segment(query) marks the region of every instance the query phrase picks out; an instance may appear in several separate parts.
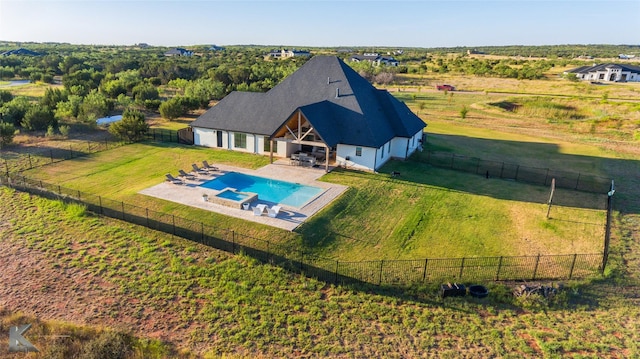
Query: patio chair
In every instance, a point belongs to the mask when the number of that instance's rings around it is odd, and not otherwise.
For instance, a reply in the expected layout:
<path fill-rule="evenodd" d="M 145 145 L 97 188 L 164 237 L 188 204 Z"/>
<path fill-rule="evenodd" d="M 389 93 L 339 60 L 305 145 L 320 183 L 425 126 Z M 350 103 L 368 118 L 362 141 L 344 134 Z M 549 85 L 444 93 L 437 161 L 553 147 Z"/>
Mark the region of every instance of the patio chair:
<path fill-rule="evenodd" d="M 166 176 L 166 181 L 175 184 L 182 184 L 185 183 L 181 180 L 172 176 L 170 173 L 167 173 Z"/>
<path fill-rule="evenodd" d="M 183 170 L 181 169 L 177 172 L 179 172 L 179 177 L 181 177 L 190 180 L 194 180 L 197 178 L 194 175 L 187 173 Z"/>
<path fill-rule="evenodd" d="M 279 213 L 281 206 L 276 205 L 269 208 L 267 208 L 268 216 L 274 218 L 276 218 Z"/>
<path fill-rule="evenodd" d="M 193 171 L 198 174 L 208 174 L 208 171 L 202 168 L 199 168 L 195 163 L 193 164 L 192 165 Z"/>
<path fill-rule="evenodd" d="M 263 208 L 260 208 L 256 206 L 257 207 L 253 207 L 253 214 L 256 216 L 261 216 L 263 213 Z"/>
<path fill-rule="evenodd" d="M 205 160 L 202 161 L 203 165 L 204 170 L 217 171 L 220 169 L 218 167 L 207 164 L 209 163 Z"/>

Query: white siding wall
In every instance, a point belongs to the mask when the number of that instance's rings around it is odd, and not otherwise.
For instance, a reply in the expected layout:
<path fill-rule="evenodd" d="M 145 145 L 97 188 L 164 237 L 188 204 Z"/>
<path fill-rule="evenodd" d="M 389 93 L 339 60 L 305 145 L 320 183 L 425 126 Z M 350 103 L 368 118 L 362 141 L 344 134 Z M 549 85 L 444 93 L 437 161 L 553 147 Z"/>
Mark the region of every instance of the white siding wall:
<path fill-rule="evenodd" d="M 355 146 L 338 144 L 336 150 L 336 158 L 337 164 L 349 168 L 373 171 L 376 159 L 376 155 L 377 149 L 368 147 L 362 147 L 362 156 L 356 156 L 356 148 L 361 146 Z"/>
<path fill-rule="evenodd" d="M 211 147 L 215 147 L 216 143 L 216 135 L 215 130 L 210 129 L 198 128 L 193 128 L 194 136 L 194 144 L 197 145 Z"/>

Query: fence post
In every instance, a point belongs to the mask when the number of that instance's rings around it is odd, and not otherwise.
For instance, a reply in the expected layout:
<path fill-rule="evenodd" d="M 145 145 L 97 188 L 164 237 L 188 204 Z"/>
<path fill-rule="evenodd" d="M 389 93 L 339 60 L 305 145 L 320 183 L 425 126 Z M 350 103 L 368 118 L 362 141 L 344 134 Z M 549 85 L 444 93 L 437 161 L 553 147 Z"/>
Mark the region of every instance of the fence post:
<path fill-rule="evenodd" d="M 5 158 L 4 163 L 5 161 L 6 174 L 8 178 L 9 175 L 9 169 L 8 162 Z"/>
<path fill-rule="evenodd" d="M 87 141 L 88 147 L 88 151 L 87 149 L 88 153 L 90 153 L 91 149 L 91 142 L 89 141 Z"/>
<path fill-rule="evenodd" d="M 459 273 L 459 279 L 462 280 L 463 271 L 464 267 L 465 259 L 463 256 L 462 260 Z"/>
<path fill-rule="evenodd" d="M 77 190 L 77 194 L 79 201 L 81 198 L 81 194 L 80 190 Z"/>
<path fill-rule="evenodd" d="M 532 278 L 532 280 L 535 280 L 539 263 L 540 255 L 539 253 L 536 258 L 536 261 Z"/>
<path fill-rule="evenodd" d="M 335 273 L 335 277 L 334 284 L 337 285 L 338 283 L 338 268 L 339 262 L 337 259 L 336 262 Z"/>
<path fill-rule="evenodd" d="M 29 166 L 30 169 L 33 168 L 30 154 L 28 154 L 28 158 Z"/>
<path fill-rule="evenodd" d="M 121 201 L 122 214 L 122 218 L 124 221 L 125 215 L 125 208 L 124 203 L 125 202 Z"/>
<path fill-rule="evenodd" d="M 500 276 L 500 272 L 502 265 L 503 260 L 503 256 L 500 256 L 497 270 L 496 277 L 496 281 L 498 281 Z"/>
<path fill-rule="evenodd" d="M 232 235 L 232 253 L 235 254 L 235 249 L 236 245 L 235 240 L 235 233 L 232 229 L 231 233 Z"/>
<path fill-rule="evenodd" d="M 379 281 L 378 285 L 381 285 L 382 281 L 383 270 L 383 266 L 384 260 L 381 260 L 380 263 Z"/>
<path fill-rule="evenodd" d="M 50 160 L 52 164 L 53 162 L 53 154 L 52 149 L 49 150 L 50 154 Z"/>
<path fill-rule="evenodd" d="M 575 187 L 574 189 L 576 190 L 578 189 L 580 177 L 581 173 L 578 173 L 578 174 Z"/>
<path fill-rule="evenodd" d="M 425 260 L 423 272 L 423 284 L 426 280 L 426 275 L 428 262 L 428 258 L 425 259 Z"/>
<path fill-rule="evenodd" d="M 520 165 L 517 165 L 517 166 L 514 179 L 515 180 L 517 181 L 518 179 L 518 174 Z"/>
<path fill-rule="evenodd" d="M 150 228 L 149 223 L 149 212 L 148 208 L 145 208 L 146 212 L 146 227 L 149 228 Z"/>
<path fill-rule="evenodd" d="M 177 234 L 176 233 L 175 216 L 175 215 L 172 215 L 173 232 L 173 235 Z"/>
<path fill-rule="evenodd" d="M 102 216 L 104 213 L 103 209 L 101 196 L 98 196 L 99 199 L 100 213 Z"/>
<path fill-rule="evenodd" d="M 62 195 L 61 192 L 61 187 L 62 186 L 58 185 L 58 194 L 61 195 Z"/>
<path fill-rule="evenodd" d="M 577 252 L 575 255 L 574 253 L 573 260 L 571 266 L 569 275 L 569 279 L 572 279 L 572 276 L 573 272 L 577 257 Z"/>
<path fill-rule="evenodd" d="M 613 182 L 612 180 L 611 189 L 608 193 L 607 202 L 607 208 L 605 229 L 604 248 L 602 263 L 602 267 L 601 272 L 604 273 L 605 269 L 608 259 L 610 240 L 611 221 L 612 203 L 612 199 L 614 191 L 613 188 Z"/>

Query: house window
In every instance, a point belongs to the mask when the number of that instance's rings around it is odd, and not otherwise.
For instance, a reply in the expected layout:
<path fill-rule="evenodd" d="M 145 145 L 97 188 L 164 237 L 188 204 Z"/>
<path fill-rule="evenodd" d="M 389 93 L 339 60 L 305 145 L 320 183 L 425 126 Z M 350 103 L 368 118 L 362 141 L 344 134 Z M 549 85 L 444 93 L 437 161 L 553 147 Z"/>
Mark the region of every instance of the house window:
<path fill-rule="evenodd" d="M 247 144 L 246 141 L 246 134 L 242 133 L 234 133 L 234 144 L 235 148 L 241 148 L 246 149 Z"/>
<path fill-rule="evenodd" d="M 391 151 L 391 144 L 389 141 L 387 148 L 387 152 L 390 153 Z"/>
<path fill-rule="evenodd" d="M 270 152 L 271 150 L 270 145 L 270 141 L 269 137 L 264 137 L 264 152 Z M 277 152 L 277 141 L 274 141 L 273 146 L 273 152 Z"/>
<path fill-rule="evenodd" d="M 362 156 L 362 147 L 356 147 L 356 151 L 355 155 L 359 157 Z"/>
<path fill-rule="evenodd" d="M 381 149 L 381 158 L 384 158 L 384 144 Z"/>

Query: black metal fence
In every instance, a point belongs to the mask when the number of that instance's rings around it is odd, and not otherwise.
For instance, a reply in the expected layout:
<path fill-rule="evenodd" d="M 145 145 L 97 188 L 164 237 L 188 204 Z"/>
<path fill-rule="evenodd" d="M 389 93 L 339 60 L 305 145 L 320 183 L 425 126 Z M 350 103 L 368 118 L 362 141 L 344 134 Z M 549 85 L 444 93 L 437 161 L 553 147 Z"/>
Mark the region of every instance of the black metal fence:
<path fill-rule="evenodd" d="M 58 147 L 36 148 L 20 153 L 13 152 L 9 149 L 0 152 L 0 164 L 2 167 L 0 171 L 6 174 L 15 173 L 62 161 L 80 157 L 126 145 L 128 143 L 115 139 L 106 139 L 98 141 L 58 141 Z M 146 133 L 145 140 L 150 140 L 162 142 L 186 143 L 179 135 L 179 131 L 163 129 L 151 129 Z"/>
<path fill-rule="evenodd" d="M 602 272 L 603 254 L 583 254 L 450 258 L 406 260 L 381 260 L 348 262 L 319 257 L 294 248 L 289 244 L 281 244 L 249 236 L 230 229 L 222 228 L 133 205 L 109 199 L 18 175 L 0 175 L 0 184 L 45 197 L 83 204 L 92 212 L 164 232 L 231 253 L 244 253 L 265 263 L 269 263 L 331 283 L 344 283 L 363 282 L 379 285 L 401 286 L 438 281 L 454 281 L 461 282 L 476 281 L 566 279 L 590 277 Z"/>
<path fill-rule="evenodd" d="M 538 168 L 523 166 L 516 164 L 488 160 L 445 152 L 438 152 L 426 151 L 413 157 L 418 161 L 430 164 L 435 167 L 450 169 L 496 178 L 506 179 L 547 186 L 551 184 L 552 179 L 555 178 L 557 187 L 562 188 L 595 193 L 607 193 L 612 179 L 580 173 L 557 170 L 546 168 Z"/>

